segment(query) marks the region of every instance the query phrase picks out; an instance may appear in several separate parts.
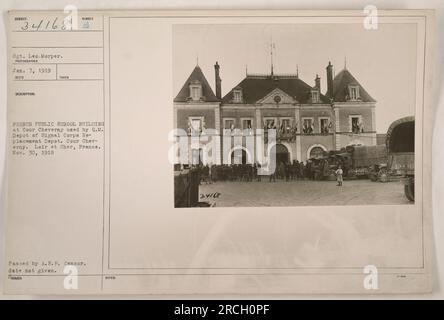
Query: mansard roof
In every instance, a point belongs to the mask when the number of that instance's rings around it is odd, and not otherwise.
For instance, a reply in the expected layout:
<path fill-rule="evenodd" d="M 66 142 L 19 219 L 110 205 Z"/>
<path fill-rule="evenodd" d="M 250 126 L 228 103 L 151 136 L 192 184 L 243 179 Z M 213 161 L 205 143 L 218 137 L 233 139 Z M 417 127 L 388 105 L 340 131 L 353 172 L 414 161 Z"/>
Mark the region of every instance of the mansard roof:
<path fill-rule="evenodd" d="M 350 85 L 359 86 L 359 91 L 360 101 L 365 102 L 376 102 L 376 100 L 372 98 L 359 82 L 355 78 L 347 69 L 343 69 L 342 71 L 337 74 L 333 80 L 333 93 L 332 97 L 335 102 L 344 102 L 348 101 L 347 97 L 349 93 L 348 92 L 348 88 Z M 330 96 L 329 91 L 325 95 Z"/>
<path fill-rule="evenodd" d="M 300 103 L 310 103 L 310 94 L 313 87 L 303 81 L 296 75 L 247 75 L 244 79 L 222 98 L 222 103 L 232 103 L 233 99 L 233 90 L 238 88 L 242 89 L 243 102 L 247 104 L 253 104 L 265 97 L 269 93 L 278 88 L 293 98 Z M 320 103 L 329 103 L 329 99 L 320 93 Z"/>
<path fill-rule="evenodd" d="M 205 102 L 216 102 L 220 101 L 216 96 L 213 91 L 202 71 L 200 67 L 197 65 L 192 72 L 188 78 L 175 98 L 173 102 L 185 102 L 189 101 L 190 95 L 190 91 L 189 87 L 190 83 L 198 81 L 202 86 L 202 97 Z"/>

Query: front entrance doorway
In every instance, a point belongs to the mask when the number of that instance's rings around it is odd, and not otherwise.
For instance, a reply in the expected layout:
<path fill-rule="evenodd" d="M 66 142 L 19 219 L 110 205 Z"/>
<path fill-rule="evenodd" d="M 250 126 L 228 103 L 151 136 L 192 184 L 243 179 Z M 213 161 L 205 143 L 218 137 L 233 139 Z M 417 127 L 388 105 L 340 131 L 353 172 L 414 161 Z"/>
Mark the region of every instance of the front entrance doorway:
<path fill-rule="evenodd" d="M 270 151 L 270 155 L 272 155 L 274 152 L 276 156 L 276 164 L 278 165 L 282 163 L 289 163 L 290 161 L 290 155 L 288 150 L 286 146 L 282 144 L 277 144 L 273 146 Z"/>
<path fill-rule="evenodd" d="M 246 164 L 247 162 L 247 152 L 243 149 L 236 149 L 231 152 L 231 164 Z"/>

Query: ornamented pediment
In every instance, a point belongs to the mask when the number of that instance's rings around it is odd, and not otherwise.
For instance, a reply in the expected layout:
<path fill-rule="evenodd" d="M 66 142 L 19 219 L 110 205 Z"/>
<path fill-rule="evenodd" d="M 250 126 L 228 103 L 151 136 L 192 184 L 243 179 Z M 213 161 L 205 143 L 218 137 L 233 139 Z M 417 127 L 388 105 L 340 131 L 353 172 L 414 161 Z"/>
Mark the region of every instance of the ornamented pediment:
<path fill-rule="evenodd" d="M 262 104 L 291 104 L 298 103 L 298 101 L 294 98 L 290 96 L 279 88 L 276 88 L 270 92 L 264 97 L 261 99 L 257 101 L 257 103 Z"/>

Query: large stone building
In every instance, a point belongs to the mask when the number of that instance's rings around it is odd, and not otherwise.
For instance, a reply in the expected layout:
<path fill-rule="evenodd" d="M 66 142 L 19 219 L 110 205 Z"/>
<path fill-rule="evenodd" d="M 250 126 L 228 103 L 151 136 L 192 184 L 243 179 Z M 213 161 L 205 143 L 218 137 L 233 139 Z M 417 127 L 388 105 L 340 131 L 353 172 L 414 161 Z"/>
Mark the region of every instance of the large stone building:
<path fill-rule="evenodd" d="M 326 68 L 327 84 L 326 92 L 322 93 L 320 77 L 316 75 L 313 85 L 308 84 L 299 78 L 298 74 L 288 75 L 274 74 L 272 67 L 270 74 L 249 74 L 226 94 L 222 97 L 220 67 L 217 61 L 214 67 L 215 93 L 198 65 L 193 70 L 174 100 L 174 122 L 176 128 L 189 138 L 187 144 L 190 151 L 185 154 L 177 155 L 176 162 L 199 161 L 216 164 L 238 161 L 253 163 L 257 160 L 259 149 L 246 147 L 246 137 L 251 136 L 256 140 L 261 133 L 260 129 L 276 129 L 276 142 L 270 145 L 265 137 L 265 154 L 274 148 L 278 161 L 305 161 L 310 158 L 321 156 L 324 151 L 337 150 L 348 145 L 376 145 L 375 108 L 376 102 L 346 68 L 334 76 L 331 62 Z M 213 147 L 206 149 L 207 137 L 196 143 L 198 136 L 212 136 Z M 233 137 L 223 141 L 223 135 Z"/>

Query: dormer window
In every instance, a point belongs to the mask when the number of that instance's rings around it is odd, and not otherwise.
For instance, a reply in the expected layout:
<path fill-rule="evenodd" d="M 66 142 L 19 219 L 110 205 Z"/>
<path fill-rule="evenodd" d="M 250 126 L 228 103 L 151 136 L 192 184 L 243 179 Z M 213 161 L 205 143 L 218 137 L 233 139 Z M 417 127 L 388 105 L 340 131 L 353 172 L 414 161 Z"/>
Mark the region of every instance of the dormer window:
<path fill-rule="evenodd" d="M 349 94 L 350 100 L 358 100 L 360 99 L 359 90 L 359 86 L 349 86 Z"/>
<path fill-rule="evenodd" d="M 236 103 L 242 103 L 243 99 L 242 94 L 242 90 L 240 89 L 234 89 L 233 92 L 233 102 Z"/>
<path fill-rule="evenodd" d="M 311 92 L 311 99 L 312 103 L 318 103 L 320 99 L 320 94 L 318 89 L 312 89 Z"/>
<path fill-rule="evenodd" d="M 201 100 L 202 96 L 202 87 L 201 83 L 197 80 L 193 80 L 190 84 L 190 96 L 193 101 L 197 101 Z"/>

